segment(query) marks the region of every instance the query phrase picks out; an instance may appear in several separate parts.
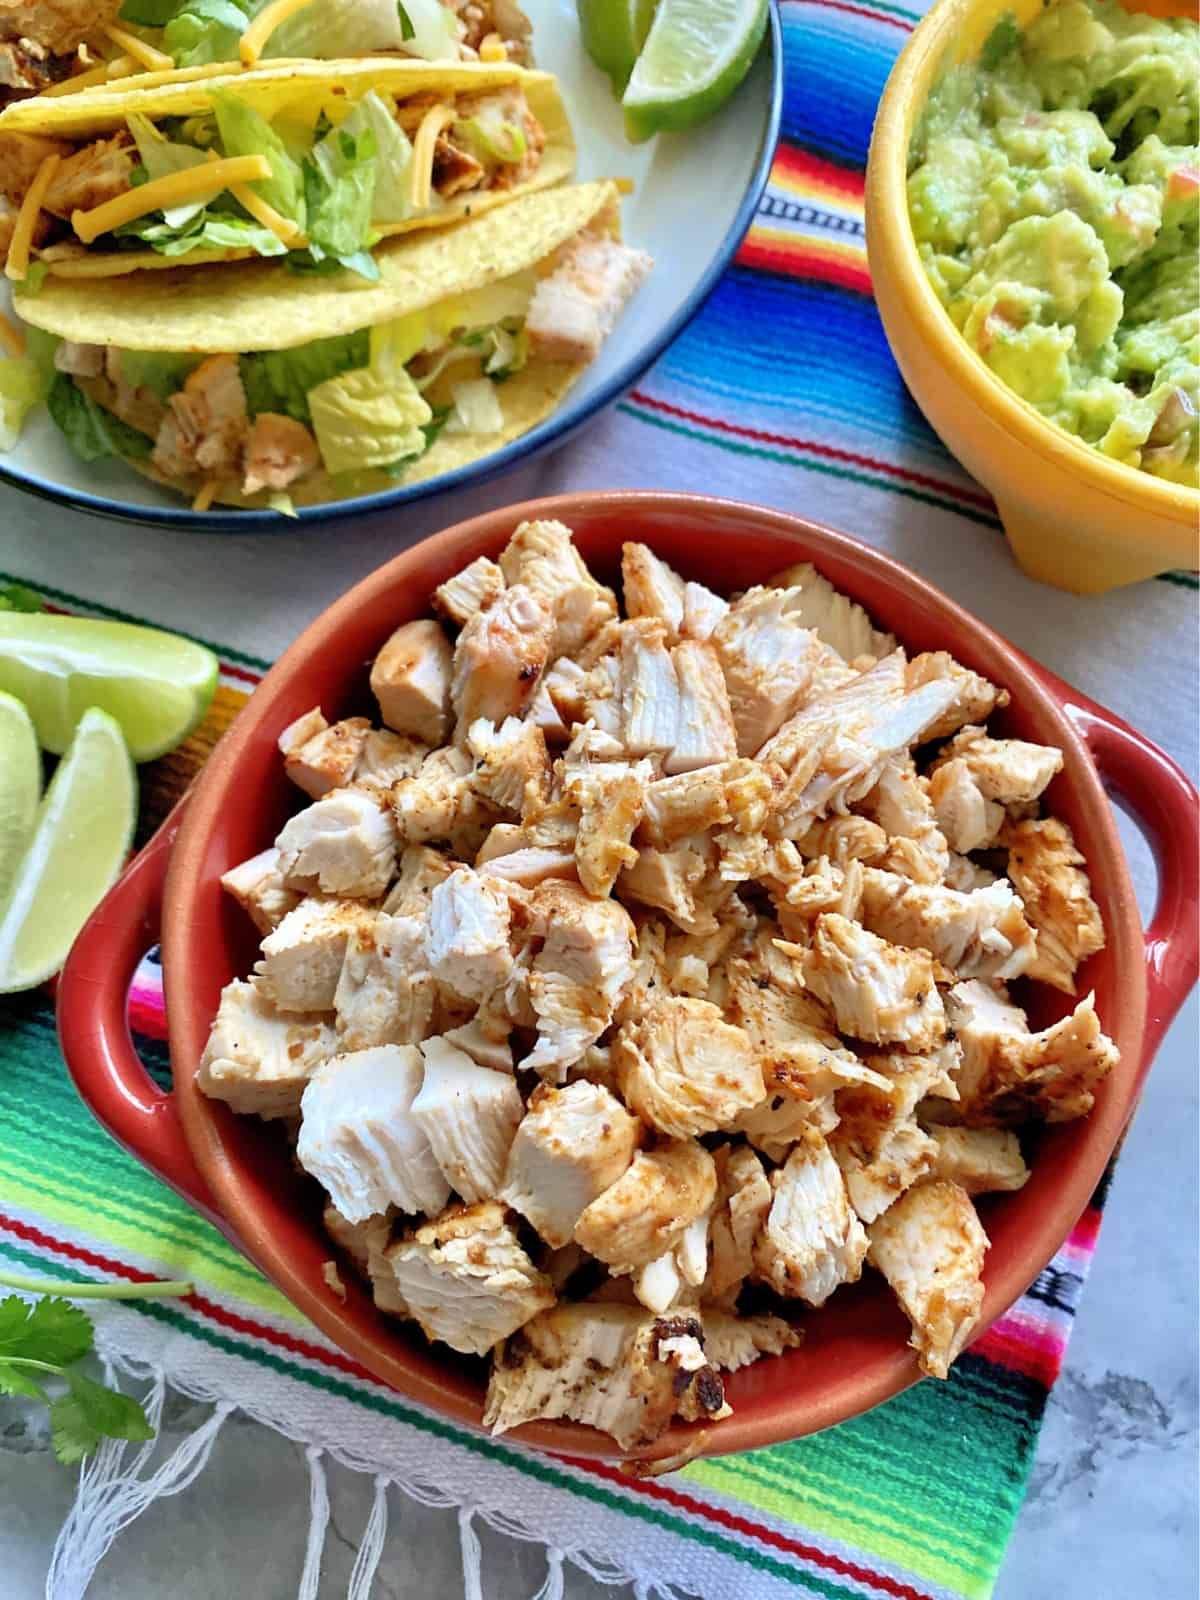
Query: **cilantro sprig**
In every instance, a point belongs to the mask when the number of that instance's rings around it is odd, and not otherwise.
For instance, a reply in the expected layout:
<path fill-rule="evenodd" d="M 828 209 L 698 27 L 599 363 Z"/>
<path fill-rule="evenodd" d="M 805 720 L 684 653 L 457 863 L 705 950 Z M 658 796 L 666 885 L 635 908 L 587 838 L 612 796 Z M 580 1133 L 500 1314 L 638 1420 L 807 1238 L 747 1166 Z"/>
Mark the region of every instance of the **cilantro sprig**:
<path fill-rule="evenodd" d="M 66 1465 L 75 1464 L 91 1454 L 103 1438 L 145 1441 L 154 1437 L 140 1402 L 87 1377 L 78 1366 L 93 1349 L 94 1331 L 88 1315 L 60 1293 L 65 1288 L 73 1299 L 131 1299 L 192 1293 L 193 1285 L 180 1281 L 62 1284 L 16 1274 L 0 1273 L 0 1285 L 42 1296 L 32 1302 L 12 1293 L 0 1300 L 0 1394 L 18 1395 L 45 1403 L 49 1407 L 52 1443 L 57 1458 Z"/>

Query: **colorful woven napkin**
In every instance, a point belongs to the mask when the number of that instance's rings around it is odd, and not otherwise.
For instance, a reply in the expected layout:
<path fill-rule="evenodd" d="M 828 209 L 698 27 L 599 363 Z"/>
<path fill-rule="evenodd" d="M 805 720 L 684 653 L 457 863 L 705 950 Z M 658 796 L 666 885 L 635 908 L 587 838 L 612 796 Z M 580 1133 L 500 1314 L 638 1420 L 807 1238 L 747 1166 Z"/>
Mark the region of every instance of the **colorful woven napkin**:
<path fill-rule="evenodd" d="M 1048 1390 L 1055 1380 L 1097 1233 L 1099 1197 L 1031 1292 L 959 1361 L 948 1383 L 925 1382 L 867 1416 L 815 1437 L 746 1455 L 696 1463 L 665 1479 L 636 1483 L 606 1464 L 543 1457 L 454 1427 L 387 1390 L 330 1346 L 209 1226 L 106 1137 L 76 1098 L 57 1052 L 52 1001 L 44 994 L 8 1000 L 0 1014 L 0 1258 L 16 1267 L 62 1277 L 192 1277 L 197 1292 L 187 1300 L 106 1308 L 99 1318 L 99 1345 L 117 1377 L 150 1380 L 152 1414 L 169 1388 L 212 1402 L 211 1418 L 167 1459 L 109 1446 L 82 1475 L 76 1507 L 59 1540 L 47 1589 L 51 1600 L 73 1600 L 123 1524 L 198 1472 L 225 1417 L 241 1409 L 306 1445 L 312 1478 L 312 1532 L 294 1567 L 299 1594 L 314 1597 L 327 1510 L 321 1462 L 325 1453 L 375 1477 L 376 1493 L 351 1587 L 352 1600 L 367 1595 L 384 1538 L 389 1483 L 426 1503 L 458 1507 L 468 1597 L 480 1596 L 478 1521 L 545 1546 L 549 1567 L 542 1600 L 561 1596 L 564 1559 L 641 1595 L 932 1599 L 989 1594 L 1023 1493 Z M 862 174 L 873 111 L 892 60 L 918 17 L 911 9 L 851 0 L 784 0 L 787 84 L 783 142 L 752 234 L 706 309 L 635 391 L 566 451 L 473 494 L 414 507 L 397 530 L 193 541 L 55 513 L 49 540 L 44 508 L 4 491 L 7 565 L 68 611 L 118 616 L 134 570 L 143 617 L 214 642 L 223 660 L 223 683 L 209 723 L 177 754 L 143 771 L 143 832 L 165 813 L 268 663 L 250 651 L 273 654 L 327 601 L 409 539 L 482 507 L 562 489 L 621 486 L 700 488 L 797 510 L 859 535 L 907 560 L 1055 669 L 1144 728 L 1194 770 L 1194 578 L 1181 575 L 1087 603 L 1031 584 L 1010 563 L 990 500 L 943 451 L 904 392 L 872 303 L 862 235 Z M 141 967 L 129 1011 L 153 1073 L 169 1081 L 157 966 Z M 1121 637 L 1122 650 L 1096 652 L 1096 636 Z"/>

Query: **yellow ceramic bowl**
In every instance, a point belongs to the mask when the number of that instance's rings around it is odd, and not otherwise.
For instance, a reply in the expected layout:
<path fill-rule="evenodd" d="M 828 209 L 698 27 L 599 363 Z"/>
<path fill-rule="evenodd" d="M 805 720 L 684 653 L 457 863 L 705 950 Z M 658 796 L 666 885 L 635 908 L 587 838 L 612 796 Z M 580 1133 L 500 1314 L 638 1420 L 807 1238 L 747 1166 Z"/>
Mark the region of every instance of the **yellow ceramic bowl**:
<path fill-rule="evenodd" d="M 992 494 L 1016 559 L 1031 577 L 1080 594 L 1102 592 L 1168 571 L 1200 565 L 1200 492 L 1156 478 L 1111 460 L 1048 421 L 999 380 L 961 337 L 928 281 L 911 228 L 907 199 L 907 154 L 912 133 L 934 83 L 948 67 L 975 59 L 997 21 L 1008 11 L 1024 26 L 1042 11 L 1042 0 L 940 0 L 914 33 L 888 80 L 873 131 L 866 181 L 867 244 L 874 291 L 892 350 L 911 393 L 948 448 Z M 1172 0 L 1153 0 L 1129 8 L 1185 15 Z"/>

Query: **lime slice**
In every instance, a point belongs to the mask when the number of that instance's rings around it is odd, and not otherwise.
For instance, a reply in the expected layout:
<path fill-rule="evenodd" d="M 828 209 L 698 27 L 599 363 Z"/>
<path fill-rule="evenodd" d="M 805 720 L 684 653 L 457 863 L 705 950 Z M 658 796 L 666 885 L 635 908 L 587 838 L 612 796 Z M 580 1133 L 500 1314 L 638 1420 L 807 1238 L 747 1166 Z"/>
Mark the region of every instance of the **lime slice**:
<path fill-rule="evenodd" d="M 92 707 L 83 713 L 71 743 L 51 781 L 39 811 L 33 837 L 17 871 L 0 926 L 0 993 L 30 989 L 59 971 L 78 932 L 119 873 L 129 849 L 137 811 L 136 775 L 119 726 L 106 712 Z"/>
<path fill-rule="evenodd" d="M 0 687 L 22 699 L 32 716 L 40 744 L 53 753 L 62 754 L 87 706 L 99 707 L 117 719 L 135 761 L 152 760 L 178 745 L 205 715 L 216 685 L 219 662 L 207 648 L 169 633 L 125 623 L 43 614 L 0 613 Z"/>
<path fill-rule="evenodd" d="M 636 143 L 658 132 L 685 129 L 709 117 L 730 97 L 750 67 L 767 27 L 767 0 L 660 0 L 652 28 L 623 95 L 626 135 Z"/>
<path fill-rule="evenodd" d="M 41 757 L 32 720 L 22 703 L 9 695 L 0 693 L 0 908 L 4 903 L 8 890 L 33 831 L 41 788 Z"/>
<path fill-rule="evenodd" d="M 576 0 L 584 47 L 591 60 L 610 77 L 615 95 L 622 95 L 653 21 L 656 0 Z"/>

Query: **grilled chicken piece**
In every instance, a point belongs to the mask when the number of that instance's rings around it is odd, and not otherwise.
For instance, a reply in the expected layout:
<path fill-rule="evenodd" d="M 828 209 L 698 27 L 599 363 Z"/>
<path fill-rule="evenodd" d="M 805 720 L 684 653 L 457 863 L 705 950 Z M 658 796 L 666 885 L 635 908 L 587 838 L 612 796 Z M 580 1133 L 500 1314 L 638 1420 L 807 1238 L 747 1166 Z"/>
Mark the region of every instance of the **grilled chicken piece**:
<path fill-rule="evenodd" d="M 392 915 L 427 917 L 430 898 L 434 889 L 448 877 L 457 865 L 439 851 L 423 845 L 409 845 L 401 851 L 398 861 L 397 877 L 381 907 L 383 912 Z"/>
<path fill-rule="evenodd" d="M 374 1300 L 379 1309 L 389 1314 L 406 1317 L 410 1315 L 407 1305 L 398 1291 L 384 1253 L 392 1238 L 393 1216 L 391 1212 L 370 1217 L 354 1224 L 344 1217 L 331 1202 L 325 1207 L 322 1220 L 327 1232 L 336 1244 L 351 1257 L 355 1265 L 371 1284 Z"/>
<path fill-rule="evenodd" d="M 730 1125 L 729 1132 L 742 1134 L 753 1147 L 775 1163 L 783 1163 L 798 1140 L 815 1130 L 825 1135 L 835 1127 L 838 1119 L 832 1094 L 810 1102 L 777 1093 L 770 1095 L 750 1110 L 742 1112 Z"/>
<path fill-rule="evenodd" d="M 481 1066 L 511 1075 L 514 1071 L 513 1051 L 510 1041 L 512 1023 L 506 1014 L 494 1014 L 485 1007 L 471 1021 L 446 1033 L 447 1041 L 463 1051 Z"/>
<path fill-rule="evenodd" d="M 395 871 L 397 841 L 394 819 L 371 795 L 346 789 L 332 791 L 290 819 L 277 838 L 280 871 L 290 886 L 335 895 L 371 898 L 383 895 Z"/>
<path fill-rule="evenodd" d="M 840 1121 L 829 1137 L 829 1145 L 843 1173 L 851 1202 L 863 1223 L 870 1223 L 893 1203 L 901 1192 L 930 1171 L 935 1154 L 935 1144 L 915 1122 L 917 1105 L 930 1094 L 952 1099 L 958 1095 L 948 1071 L 948 1051 L 925 1055 L 894 1052 L 869 1056 L 866 1062 L 875 1076 L 873 1081 L 841 1090 L 835 1099 Z"/>
<path fill-rule="evenodd" d="M 555 1249 L 567 1245 L 584 1210 L 627 1171 L 639 1142 L 641 1125 L 605 1087 L 581 1080 L 556 1089 L 544 1084 L 534 1091 L 511 1145 L 500 1198 L 527 1218 L 542 1238 Z"/>
<path fill-rule="evenodd" d="M 343 1051 L 356 1051 L 387 1044 L 417 1045 L 431 1031 L 438 992 L 424 954 L 425 924 L 423 917 L 380 913 L 370 922 L 355 929 L 350 936 L 334 996 L 339 1047 Z"/>
<path fill-rule="evenodd" d="M 710 641 L 718 625 L 729 609 L 729 602 L 698 583 L 689 581 L 684 585 L 684 605 L 681 631 L 683 637 L 704 641 Z"/>
<path fill-rule="evenodd" d="M 811 1106 L 843 1087 L 873 1081 L 878 1077 L 832 1031 L 828 1012 L 808 994 L 787 994 L 769 983 L 762 988 L 750 963 L 735 957 L 728 965 L 729 987 L 726 1005 L 727 1017 L 744 1029 L 756 1052 L 761 1065 L 766 1095 L 780 1094 Z"/>
<path fill-rule="evenodd" d="M 139 158 L 133 138 L 122 130 L 106 138 L 98 139 L 64 158 L 54 175 L 43 201 L 43 209 L 68 221 L 75 210 L 90 210 L 128 191 L 131 187 L 131 177 Z M 236 372 L 236 360 L 219 356 L 227 375 L 230 360 Z M 242 422 L 245 417 L 243 400 Z"/>
<path fill-rule="evenodd" d="M 621 870 L 638 862 L 638 852 L 629 843 L 642 818 L 652 769 L 647 762 L 632 767 L 583 769 L 570 773 L 563 786 L 566 799 L 579 808 L 579 822 L 574 851 L 580 881 L 589 894 L 599 897 L 608 896 Z"/>
<path fill-rule="evenodd" d="M 463 744 L 469 727 L 481 717 L 498 724 L 510 717 L 521 717 L 549 658 L 555 624 L 552 611 L 532 588 L 516 583 L 501 593 L 486 610 L 478 611 L 463 628 L 455 645 L 451 698 L 456 716 L 455 741 Z"/>
<path fill-rule="evenodd" d="M 506 586 L 504 576 L 498 565 L 486 557 L 480 556 L 437 588 L 433 597 L 433 607 L 454 624 L 462 627 L 479 611 L 486 608 L 496 599 Z"/>
<path fill-rule="evenodd" d="M 351 781 L 371 730 L 371 724 L 366 718 L 356 717 L 342 720 L 301 741 L 290 740 L 285 749 L 283 742 L 292 731 L 291 727 L 281 736 L 280 745 L 285 757 L 285 772 L 292 781 L 314 800 Z"/>
<path fill-rule="evenodd" d="M 618 614 L 614 593 L 594 579 L 575 547 L 570 530 L 561 522 L 539 520 L 520 524 L 498 560 L 508 585 L 521 585 L 537 597 L 554 619 L 551 658 L 576 655 Z M 549 280 L 542 280 L 539 293 Z"/>
<path fill-rule="evenodd" d="M 670 652 L 678 689 L 678 719 L 672 745 L 665 757 L 664 768 L 667 775 L 684 773 L 734 759 L 739 750 L 728 693 L 718 658 L 711 646 L 698 641 L 684 640 Z"/>
<path fill-rule="evenodd" d="M 948 844 L 938 825 L 937 816 L 927 781 L 916 773 L 911 758 L 905 755 L 885 764 L 873 789 L 863 798 L 861 810 L 882 827 L 889 838 L 888 847 L 878 865 L 917 882 L 936 884 L 943 881 L 949 858 Z"/>
<path fill-rule="evenodd" d="M 545 131 L 528 106 L 523 90 L 518 85 L 509 85 L 497 91 L 459 97 L 456 106 L 459 117 L 469 119 L 483 115 L 485 121 L 493 118 L 513 129 L 520 128 L 524 141 L 524 150 L 515 160 L 489 162 L 491 189 L 505 190 L 527 181 L 537 172 L 545 142 Z M 527 54 L 531 27 L 515 5 L 505 6 L 505 0 L 499 0 L 499 9 L 513 14 L 524 23 L 524 46 L 516 45 L 516 54 L 510 54 L 510 59 Z M 465 19 L 480 9 L 479 0 L 469 0 L 461 14 Z M 486 37 L 486 32 L 481 36 L 473 29 L 468 29 L 467 39 Z"/>
<path fill-rule="evenodd" d="M 753 1245 L 764 1225 L 772 1202 L 772 1188 L 758 1156 L 750 1147 L 725 1144 L 712 1153 L 719 1183 L 710 1225 L 711 1260 L 704 1286 L 704 1301 L 734 1297 L 754 1268 Z"/>
<path fill-rule="evenodd" d="M 303 899 L 262 942 L 252 981 L 263 996 L 284 1011 L 327 1012 L 334 1008 L 336 991 L 350 936 L 357 930 L 371 931 L 377 913 L 355 902 L 313 896 Z"/>
<path fill-rule="evenodd" d="M 951 851 L 945 879 L 946 886 L 964 893 L 988 887 L 999 881 L 997 875 L 967 856 Z"/>
<path fill-rule="evenodd" d="M 776 1315 L 740 1316 L 727 1313 L 705 1306 L 703 1313 L 705 1354 L 717 1371 L 735 1371 L 751 1364 L 763 1355 L 778 1355 L 801 1344 L 803 1340 L 803 1333 Z"/>
<path fill-rule="evenodd" d="M 426 1335 L 466 1354 L 483 1355 L 556 1301 L 551 1281 L 534 1267 L 505 1216 L 504 1208 L 493 1200 L 468 1207 L 454 1207 L 385 1250 L 398 1289 Z"/>
<path fill-rule="evenodd" d="M 225 986 L 198 1069 L 198 1085 L 207 1096 L 224 1101 L 236 1112 L 270 1118 L 294 1116 L 298 1112 L 304 1087 L 319 1063 L 334 1053 L 333 1031 L 319 1017 L 300 1018 L 279 1013 L 251 983 L 236 980 Z"/>
<path fill-rule="evenodd" d="M 513 965 L 509 944 L 513 908 L 508 891 L 471 867 L 459 866 L 432 891 L 425 943 L 426 959 L 435 977 L 468 1000 L 480 1001 L 507 982 Z"/>
<path fill-rule="evenodd" d="M 866 864 L 878 863 L 888 849 L 888 835 L 882 826 L 860 815 L 831 818 L 814 824 L 793 842 L 802 857 L 813 859 L 824 857 L 844 869 L 849 861 L 858 860 Z"/>
<path fill-rule="evenodd" d="M 431 1038 L 421 1044 L 426 1074 L 411 1113 L 423 1128 L 439 1164 L 452 1189 L 468 1204 L 494 1197 L 500 1187 L 514 1134 L 525 1110 L 513 1076 L 481 1066 L 445 1038 Z"/>
<path fill-rule="evenodd" d="M 944 747 L 929 770 L 933 775 L 947 762 L 956 759 L 962 759 L 985 799 L 1005 805 L 1024 804 L 1037 800 L 1063 765 L 1063 754 L 1057 749 L 1014 739 L 992 739 L 982 727 L 968 724 Z"/>
<path fill-rule="evenodd" d="M 1012 979 L 1029 970 L 1034 960 L 1038 942 L 1023 913 L 1022 904 L 1005 880 L 966 894 L 944 887 L 918 884 L 870 866 L 864 870 L 861 915 L 865 927 L 896 945 L 928 952 L 962 978 Z"/>
<path fill-rule="evenodd" d="M 789 607 L 799 625 L 813 630 L 821 641 L 838 653 L 845 662 L 852 663 L 864 656 L 880 660 L 896 649 L 894 636 L 876 630 L 864 609 L 839 591 L 809 563 L 803 563 L 785 569 L 768 580 L 771 587 L 786 590 L 791 597 Z"/>
<path fill-rule="evenodd" d="M 400 842 L 407 845 L 427 844 L 431 841 L 449 841 L 462 855 L 472 855 L 486 835 L 497 814 L 496 809 L 477 792 L 474 781 L 474 765 L 469 755 L 461 749 L 447 747 L 435 750 L 425 758 L 416 774 L 395 784 L 390 797 Z"/>
<path fill-rule="evenodd" d="M 1106 940 L 1099 909 L 1091 894 L 1085 859 L 1076 847 L 1070 827 L 1054 817 L 1007 825 L 999 840 L 1008 850 L 1008 876 L 1025 905 L 1025 914 L 1037 932 L 1037 952 L 1025 975 L 1047 983 L 1070 995 L 1076 994 L 1075 973 L 1079 964 L 1104 947 Z"/>
<path fill-rule="evenodd" d="M 662 846 L 671 844 L 681 838 L 722 826 L 732 821 L 729 790 L 731 774 L 741 775 L 742 763 L 723 763 L 656 780 L 647 786 L 645 794 L 645 815 L 639 831 L 640 842 Z"/>
<path fill-rule="evenodd" d="M 106 375 L 107 352 L 104 346 L 74 342 L 63 339 L 54 351 L 53 365 L 56 370 L 74 377 L 97 378 Z M 0 152 L 3 152 L 3 139 L 0 135 Z"/>
<path fill-rule="evenodd" d="M 377 655 L 370 671 L 370 687 L 378 702 L 383 723 L 398 733 L 412 735 L 432 746 L 442 745 L 449 727 L 451 680 L 454 652 L 441 626 L 434 619 L 421 619 L 403 625 L 392 634 Z"/>
<path fill-rule="evenodd" d="M 303 423 L 289 416 L 261 411 L 253 419 L 245 445 L 243 464 L 242 491 L 249 496 L 263 489 L 283 491 L 318 468 L 322 459 L 320 449 L 313 434 Z"/>
<path fill-rule="evenodd" d="M 546 1077 L 559 1079 L 609 1027 L 617 1004 L 633 976 L 633 924 L 627 912 L 613 900 L 594 900 L 573 884 L 550 879 L 535 889 L 530 913 L 533 933 L 544 941 L 528 975 L 528 998 L 537 1022 L 538 1036 L 534 1049 L 521 1065 Z"/>
<path fill-rule="evenodd" d="M 614 1066 L 625 1102 L 652 1127 L 672 1138 L 684 1139 L 730 1125 L 742 1111 L 761 1103 L 765 1093 L 762 1072 L 747 1034 L 724 1021 L 719 1009 L 703 1000 L 669 997 L 657 1000 L 637 1022 L 621 1027 L 614 1046 Z"/>
<path fill-rule="evenodd" d="M 645 1311 L 620 1305 L 563 1304 L 529 1322 L 495 1354 L 484 1414 L 484 1424 L 496 1435 L 533 1420 L 566 1417 L 610 1434 L 623 1450 L 650 1443 L 668 1428 L 673 1418 L 716 1421 L 730 1413 L 719 1376 L 703 1354 L 703 1322 L 694 1312 L 660 1319 Z"/>
<path fill-rule="evenodd" d="M 1051 1123 L 1075 1119 L 1091 1110 L 1096 1089 L 1120 1059 L 1117 1048 L 1101 1029 L 1091 993 L 1079 1002 L 1071 1014 L 1039 1033 L 1030 1033 L 1024 1012 L 1008 1002 L 1005 993 L 977 980 L 956 984 L 947 995 L 947 1016 L 964 1054 L 958 1077 L 962 1121 L 974 1124 L 1003 1124 L 1020 1121 L 1034 1112 Z"/>
<path fill-rule="evenodd" d="M 629 542 L 622 545 L 622 582 L 625 611 L 628 618 L 642 617 L 655 618 L 666 623 L 669 637 L 674 641 L 680 637 L 683 622 L 685 585 L 683 580 L 671 567 L 644 544 Z"/>
<path fill-rule="evenodd" d="M 738 754 L 752 756 L 783 724 L 803 702 L 810 687 L 815 664 L 828 650 L 788 604 L 800 591 L 753 587 L 730 608 L 714 630 L 712 638 L 728 689 L 735 727 Z"/>
<path fill-rule="evenodd" d="M 617 891 L 620 896 L 665 911 L 675 924 L 686 933 L 701 936 L 714 932 L 718 925 L 712 906 L 706 902 L 707 893 L 713 886 L 708 856 L 692 845 L 705 842 L 684 840 L 671 850 L 641 849 L 634 865 L 623 870 L 618 881 Z M 723 898 L 732 891 L 733 885 L 719 885 Z"/>
<path fill-rule="evenodd" d="M 934 1149 L 932 1156 L 932 1175 L 953 1183 L 970 1195 L 986 1192 L 1015 1191 L 1023 1187 L 1029 1176 L 1016 1133 L 1006 1129 L 935 1126 L 929 1130 Z"/>
<path fill-rule="evenodd" d="M 620 668 L 621 744 L 632 755 L 645 755 L 673 748 L 679 723 L 679 690 L 667 638 L 667 627 L 659 621 L 643 620 L 622 624 L 620 631 L 619 662 Z"/>
<path fill-rule="evenodd" d="M 550 879 L 578 880 L 578 865 L 573 851 L 551 847 L 527 845 L 523 842 L 525 829 L 515 828 L 516 841 L 510 849 L 506 841 L 493 841 L 490 833 L 476 860 L 477 867 L 500 881 L 528 888 L 534 888 Z"/>
<path fill-rule="evenodd" d="M 390 803 L 391 791 L 395 784 L 417 773 L 430 752 L 428 746 L 413 737 L 399 734 L 387 729 L 372 729 L 367 735 L 353 771 L 352 786 L 370 794 L 383 803 Z"/>
<path fill-rule="evenodd" d="M 188 376 L 182 389 L 168 400 L 169 413 L 160 428 L 152 458 L 153 464 L 169 475 L 176 475 L 182 460 L 186 473 L 223 477 L 237 472 L 249 426 L 245 396 L 236 356 L 223 354 L 207 357 Z"/>
<path fill-rule="evenodd" d="M 467 747 L 478 763 L 474 776 L 474 788 L 483 798 L 502 810 L 518 814 L 544 804 L 548 798 L 551 774 L 550 763 L 544 733 L 536 725 L 510 717 L 498 726 L 482 718 L 472 724 L 467 733 Z"/>
<path fill-rule="evenodd" d="M 643 282 L 653 265 L 652 257 L 614 239 L 585 233 L 565 247 L 554 270 L 538 282 L 527 312 L 525 325 L 531 356 L 549 361 L 587 364 L 596 357 L 604 341 L 612 331 L 623 308 Z"/>
<path fill-rule="evenodd" d="M 964 760 L 957 758 L 947 761 L 935 770 L 928 782 L 928 794 L 939 827 L 952 850 L 963 854 L 991 846 L 1007 817 L 1003 807 L 986 798 Z"/>
<path fill-rule="evenodd" d="M 444 200 L 479 187 L 485 181 L 486 171 L 482 163 L 472 154 L 443 134 L 436 138 L 431 171 L 431 187 Z"/>
<path fill-rule="evenodd" d="M 832 1010 L 839 1033 L 874 1043 L 897 1043 L 915 1051 L 935 1047 L 945 1034 L 945 1012 L 935 981 L 932 958 L 923 950 L 905 950 L 887 942 L 835 913 L 826 913 L 816 920 L 811 949 L 781 945 L 800 965 L 807 988 Z"/>
<path fill-rule="evenodd" d="M 73 53 L 84 40 L 103 33 L 104 27 L 115 21 L 120 8 L 117 0 L 94 0 L 85 6 L 78 0 L 0 0 L 0 38 L 35 42 L 51 54 L 60 56 Z"/>
<path fill-rule="evenodd" d="M 929 1376 L 944 1378 L 977 1323 L 983 1299 L 982 1273 L 988 1242 L 968 1195 L 954 1183 L 937 1180 L 916 1184 L 870 1226 L 870 1261 L 885 1277 L 913 1326 L 910 1343 L 917 1352 L 919 1368 Z"/>
<path fill-rule="evenodd" d="M 692 1221 L 710 1210 L 716 1197 L 716 1172 L 711 1155 L 695 1141 L 672 1142 L 651 1152 L 639 1152 L 623 1175 L 585 1208 L 575 1227 L 575 1242 L 619 1275 L 641 1268 L 675 1247 Z"/>
<path fill-rule="evenodd" d="M 924 737 L 929 740 L 946 738 L 967 723 L 982 723 L 995 709 L 1007 706 L 1010 701 L 1009 693 L 959 663 L 947 652 L 921 653 L 910 662 L 906 676 L 909 689 L 940 679 L 952 681 L 959 688 L 955 699 L 940 718 L 926 730 Z"/>
<path fill-rule="evenodd" d="M 773 1197 L 768 1217 L 753 1247 L 757 1276 L 783 1296 L 800 1298 L 819 1308 L 840 1284 L 859 1281 L 868 1238 L 849 1203 L 841 1172 L 822 1134 L 814 1128 L 804 1130 L 783 1167 L 772 1174 Z"/>
<path fill-rule="evenodd" d="M 402 1212 L 434 1215 L 445 1206 L 450 1190 L 424 1130 L 411 1109 L 422 1082 L 422 1057 L 414 1046 L 389 1045 L 333 1056 L 313 1073 L 301 1101 L 302 1122 L 295 1152 L 301 1165 L 324 1186 L 337 1209 L 349 1222 L 361 1222 L 393 1205 Z"/>
<path fill-rule="evenodd" d="M 0 192 L 17 209 L 46 157 L 57 154 L 61 159 L 69 155 L 70 145 L 62 141 L 31 134 L 0 130 Z M 0 0 L 0 19 L 3 19 L 3 0 Z M 98 370 L 78 375 L 95 376 Z"/>
<path fill-rule="evenodd" d="M 278 751 L 286 758 L 328 730 L 330 726 L 319 706 L 314 707 L 289 723 L 279 735 L 276 742 Z"/>
<path fill-rule="evenodd" d="M 221 878 L 222 887 L 243 907 L 261 934 L 270 934 L 290 911 L 298 905 L 303 897 L 299 892 L 288 887 L 279 869 L 279 850 L 271 847 L 228 871 Z"/>

